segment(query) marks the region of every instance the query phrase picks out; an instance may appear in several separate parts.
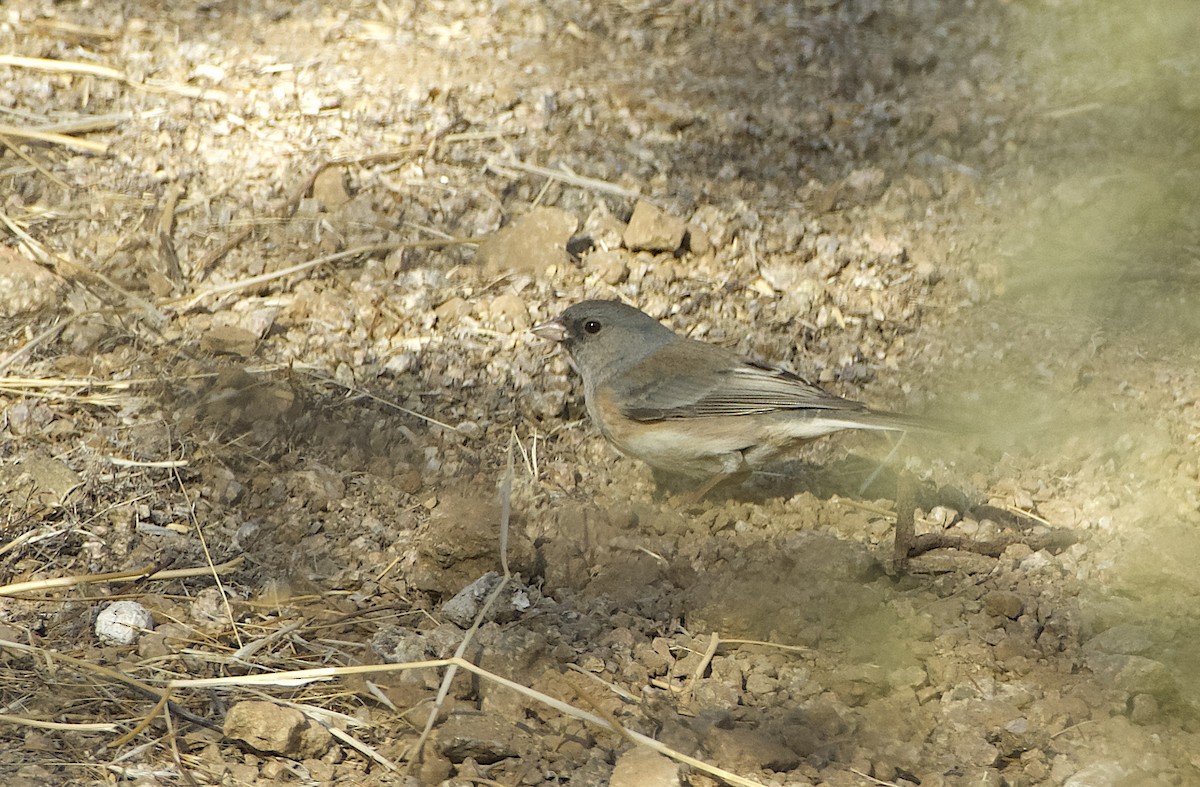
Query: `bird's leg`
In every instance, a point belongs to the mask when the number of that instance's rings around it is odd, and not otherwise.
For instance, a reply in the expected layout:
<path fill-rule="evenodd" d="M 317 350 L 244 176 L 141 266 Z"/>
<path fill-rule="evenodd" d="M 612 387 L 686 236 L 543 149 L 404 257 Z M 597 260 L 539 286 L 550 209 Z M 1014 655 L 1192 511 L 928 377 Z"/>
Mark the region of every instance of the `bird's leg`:
<path fill-rule="evenodd" d="M 707 494 L 717 487 L 727 482 L 742 483 L 750 474 L 750 470 L 746 468 L 741 468 L 733 471 L 717 473 L 711 476 L 694 489 L 680 494 L 679 499 L 685 509 L 698 505 Z"/>
<path fill-rule="evenodd" d="M 699 504 L 704 497 L 718 485 L 732 477 L 732 474 L 723 473 L 719 473 L 712 476 L 698 486 L 691 490 L 683 493 L 679 496 L 679 500 L 684 508 L 688 508 Z"/>

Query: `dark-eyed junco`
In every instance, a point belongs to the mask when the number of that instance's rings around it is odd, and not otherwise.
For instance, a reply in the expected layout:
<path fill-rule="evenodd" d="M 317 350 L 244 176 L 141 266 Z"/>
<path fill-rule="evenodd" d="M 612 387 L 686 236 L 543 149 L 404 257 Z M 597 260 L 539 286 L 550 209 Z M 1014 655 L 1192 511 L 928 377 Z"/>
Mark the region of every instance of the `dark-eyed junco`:
<path fill-rule="evenodd" d="M 777 460 L 802 443 L 844 429 L 905 431 L 922 426 L 922 421 L 899 414 L 870 410 L 862 403 L 832 395 L 789 372 L 751 362 L 726 349 L 678 335 L 648 315 L 619 301 L 587 300 L 571 306 L 558 317 L 534 327 L 535 334 L 563 343 L 582 378 L 588 413 L 603 435 L 620 451 L 664 471 L 709 481 L 696 492 L 697 499 L 725 477 L 745 475 Z"/>

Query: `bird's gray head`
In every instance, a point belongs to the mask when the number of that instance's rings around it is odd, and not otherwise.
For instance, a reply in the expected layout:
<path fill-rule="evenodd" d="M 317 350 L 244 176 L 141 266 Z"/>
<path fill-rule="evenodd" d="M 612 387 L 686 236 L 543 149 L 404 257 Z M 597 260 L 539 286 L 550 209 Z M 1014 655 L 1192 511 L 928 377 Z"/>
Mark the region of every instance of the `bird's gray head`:
<path fill-rule="evenodd" d="M 570 354 L 577 368 L 586 380 L 597 380 L 628 369 L 657 349 L 679 338 L 672 331 L 641 311 L 618 301 L 590 300 L 572 305 L 556 318 L 536 326 L 534 330 L 538 335 L 561 342 Z"/>

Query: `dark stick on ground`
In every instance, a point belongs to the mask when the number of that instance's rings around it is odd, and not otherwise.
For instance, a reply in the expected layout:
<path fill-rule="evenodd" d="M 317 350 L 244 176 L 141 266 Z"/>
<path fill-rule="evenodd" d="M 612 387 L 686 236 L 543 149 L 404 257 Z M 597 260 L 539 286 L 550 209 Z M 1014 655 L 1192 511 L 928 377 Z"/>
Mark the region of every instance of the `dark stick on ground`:
<path fill-rule="evenodd" d="M 897 480 L 896 521 L 893 556 L 893 571 L 899 573 L 906 570 L 915 531 L 915 487 L 912 477 L 906 473 L 901 473 Z"/>

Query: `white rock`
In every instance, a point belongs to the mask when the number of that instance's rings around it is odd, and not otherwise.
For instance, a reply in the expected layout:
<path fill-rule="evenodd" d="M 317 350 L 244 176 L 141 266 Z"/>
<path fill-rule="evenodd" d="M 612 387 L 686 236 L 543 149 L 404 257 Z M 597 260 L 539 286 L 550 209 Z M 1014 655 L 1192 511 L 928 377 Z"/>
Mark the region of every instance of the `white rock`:
<path fill-rule="evenodd" d="M 103 644 L 113 646 L 125 646 L 133 644 L 141 633 L 153 629 L 154 621 L 150 612 L 139 603 L 127 600 L 114 602 L 99 613 L 95 625 L 95 631 L 98 638 Z"/>
<path fill-rule="evenodd" d="M 1122 781 L 1127 774 L 1126 769 L 1114 762 L 1098 762 L 1090 765 L 1077 772 L 1064 782 L 1064 787 L 1113 787 Z"/>
<path fill-rule="evenodd" d="M 1024 571 L 1036 571 L 1052 565 L 1053 561 L 1045 551 L 1045 549 L 1032 554 L 1021 561 L 1020 565 L 1020 569 Z"/>

